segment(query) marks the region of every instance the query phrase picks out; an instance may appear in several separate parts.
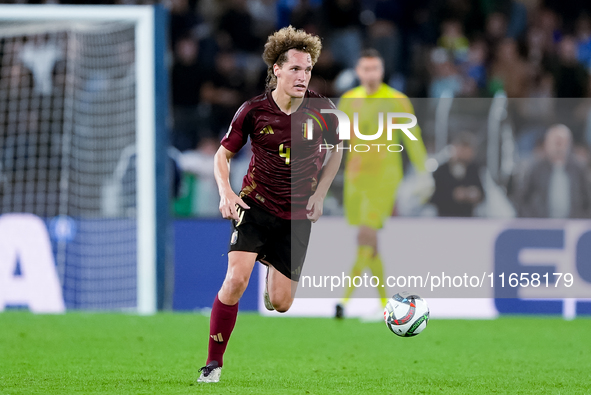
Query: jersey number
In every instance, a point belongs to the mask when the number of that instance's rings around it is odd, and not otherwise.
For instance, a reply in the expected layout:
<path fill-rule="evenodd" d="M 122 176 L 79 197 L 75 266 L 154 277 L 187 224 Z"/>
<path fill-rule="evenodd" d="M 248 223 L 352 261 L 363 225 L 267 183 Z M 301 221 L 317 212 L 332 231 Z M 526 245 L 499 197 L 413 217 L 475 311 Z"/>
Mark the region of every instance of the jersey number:
<path fill-rule="evenodd" d="M 279 156 L 286 159 L 285 160 L 286 165 L 289 165 L 290 163 L 290 147 L 284 147 L 284 143 L 279 146 Z"/>

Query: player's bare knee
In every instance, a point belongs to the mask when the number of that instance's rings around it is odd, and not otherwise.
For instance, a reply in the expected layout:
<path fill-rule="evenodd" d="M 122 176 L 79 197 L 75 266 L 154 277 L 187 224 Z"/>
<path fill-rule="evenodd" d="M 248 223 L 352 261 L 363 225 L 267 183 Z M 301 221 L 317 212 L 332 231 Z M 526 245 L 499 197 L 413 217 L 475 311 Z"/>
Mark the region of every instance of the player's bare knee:
<path fill-rule="evenodd" d="M 236 274 L 232 274 L 225 279 L 224 283 L 227 287 L 229 292 L 234 295 L 241 296 L 246 289 L 248 285 L 249 281 L 249 277 L 244 275 Z"/>
<path fill-rule="evenodd" d="M 368 246 L 372 248 L 372 249 L 374 255 L 377 250 L 377 240 L 374 240 L 370 238 L 360 238 L 362 237 L 358 238 L 358 245 L 361 246 Z"/>
<path fill-rule="evenodd" d="M 362 226 L 359 230 L 357 238 L 358 245 L 363 246 L 369 246 L 373 248 L 374 252 L 377 250 L 377 231 L 368 227 Z"/>
<path fill-rule="evenodd" d="M 277 299 L 271 298 L 271 302 L 273 306 L 277 312 L 282 313 L 287 312 L 290 308 L 293 302 L 293 299 L 288 297 L 284 297 L 284 298 Z"/>
<path fill-rule="evenodd" d="M 275 304 L 273 305 L 276 311 L 280 313 L 284 313 L 288 311 L 290 308 L 292 304 L 291 302 L 284 302 L 276 305 Z"/>

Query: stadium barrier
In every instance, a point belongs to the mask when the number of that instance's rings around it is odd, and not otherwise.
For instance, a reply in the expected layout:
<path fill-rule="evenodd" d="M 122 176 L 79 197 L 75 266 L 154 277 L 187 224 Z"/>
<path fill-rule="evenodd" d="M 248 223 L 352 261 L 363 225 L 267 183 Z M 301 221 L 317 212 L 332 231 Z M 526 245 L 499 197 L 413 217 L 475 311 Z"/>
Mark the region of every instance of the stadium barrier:
<path fill-rule="evenodd" d="M 501 314 L 524 314 L 561 315 L 568 319 L 591 313 L 591 224 L 584 220 L 552 220 L 432 219 L 392 218 L 379 235 L 386 276 L 393 277 L 402 273 L 411 273 L 415 283 L 397 284 L 388 290 L 410 290 L 428 298 L 433 318 L 493 318 Z M 134 267 L 108 267 L 86 262 L 88 255 L 71 252 L 66 260 L 64 281 L 60 289 L 55 263 L 58 241 L 80 245 L 78 238 L 87 233 L 76 230 L 91 227 L 126 227 L 121 221 L 133 221 L 129 219 L 69 220 L 65 222 L 45 221 L 30 214 L 9 214 L 0 216 L 0 311 L 11 306 L 27 307 L 34 312 L 63 312 L 64 308 L 93 310 L 93 302 L 102 309 L 109 305 L 112 310 L 126 310 L 122 290 L 115 280 L 120 278 L 126 285 L 134 282 L 125 280 L 125 272 L 134 277 Z M 181 311 L 207 311 L 224 278 L 227 262 L 227 249 L 230 230 L 228 221 L 195 219 L 174 221 L 174 282 L 173 309 Z M 342 218 L 326 217 L 314 225 L 303 276 L 315 276 L 321 273 L 348 275 L 355 252 L 355 228 L 349 227 Z M 342 292 L 342 288 L 331 289 L 331 283 L 312 289 L 310 285 L 316 283 L 302 278 L 296 300 L 286 316 L 331 316 Z M 265 270 L 257 263 L 248 288 L 241 301 L 241 311 L 258 310 L 263 314 L 271 314 L 264 309 L 262 298 Z M 348 308 L 348 316 L 363 316 L 380 308 L 375 288 L 368 287 L 356 291 Z M 438 269 L 431 270 L 431 279 L 420 287 L 416 282 L 422 268 L 429 264 Z M 543 272 L 562 273 L 562 279 L 555 277 L 545 283 Z M 106 248 L 110 240 L 101 238 L 92 248 Z M 135 286 L 126 290 L 130 300 L 134 298 Z M 533 273 L 539 273 L 537 285 L 532 287 Z M 103 273 L 102 281 L 97 281 L 93 270 Z M 411 272 L 400 270 L 410 266 Z"/>
<path fill-rule="evenodd" d="M 583 220 L 509 219 L 391 218 L 379 235 L 379 246 L 384 264 L 385 277 L 404 274 L 406 284 L 387 288 L 389 292 L 409 290 L 427 298 L 434 318 L 493 318 L 501 314 L 526 314 L 559 315 L 569 318 L 591 314 L 591 222 Z M 314 225 L 303 276 L 308 275 L 314 279 L 301 280 L 296 301 L 286 316 L 332 316 L 344 289 L 341 285 L 331 290 L 330 275 L 349 276 L 355 255 L 356 229 L 347 225 L 343 218 L 326 217 Z M 349 316 L 364 316 L 379 308 L 376 288 L 360 286 L 355 292 L 347 310 Z M 264 285 L 264 273 L 259 273 L 259 295 Z M 426 282 L 422 287 L 412 281 L 418 280 L 419 275 Z M 259 300 L 259 311 L 263 314 L 273 314 L 266 311 Z M 543 276 L 545 272 L 558 273 L 547 280 Z M 532 275 L 542 281 L 532 283 Z"/>

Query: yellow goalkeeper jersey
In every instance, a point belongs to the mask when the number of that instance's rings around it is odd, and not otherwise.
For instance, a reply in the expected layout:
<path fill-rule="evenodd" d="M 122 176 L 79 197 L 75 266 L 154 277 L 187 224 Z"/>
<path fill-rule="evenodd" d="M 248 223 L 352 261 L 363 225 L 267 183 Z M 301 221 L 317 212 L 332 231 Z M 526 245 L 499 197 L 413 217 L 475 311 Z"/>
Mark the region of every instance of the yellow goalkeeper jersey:
<path fill-rule="evenodd" d="M 361 225 L 376 229 L 382 228 L 384 222 L 392 213 L 395 202 L 397 188 L 403 177 L 402 152 L 390 152 L 386 147 L 396 144 L 402 145 L 416 169 L 421 172 L 425 170 L 425 162 L 427 155 L 421 136 L 421 131 L 418 125 L 408 130 L 418 139 L 413 141 L 400 130 L 394 130 L 391 141 L 387 141 L 387 112 L 395 112 L 414 113 L 414 109 L 407 96 L 385 84 L 381 85 L 373 95 L 367 95 L 364 87 L 360 86 L 345 93 L 341 98 L 338 108 L 347 114 L 353 128 L 354 114 L 358 114 L 359 133 L 366 135 L 375 134 L 379 127 L 378 113 L 383 113 L 383 134 L 376 140 L 365 140 L 358 138 L 352 130 L 350 143 L 351 151 L 347 151 L 345 170 L 345 182 L 343 194 L 346 219 L 352 225 Z M 352 148 L 358 144 L 372 147 L 367 153 L 362 145 L 357 151 Z M 400 118 L 397 123 L 408 123 L 409 119 Z M 382 144 L 379 149 L 371 144 Z M 390 150 L 397 151 L 398 147 L 393 146 Z"/>
<path fill-rule="evenodd" d="M 347 153 L 346 169 L 350 176 L 363 172 L 365 176 L 383 171 L 390 172 L 394 170 L 402 179 L 402 158 L 401 153 L 389 152 L 386 147 L 393 144 L 401 144 L 415 168 L 419 171 L 424 171 L 427 154 L 421 136 L 421 131 L 418 125 L 409 130 L 418 139 L 415 141 L 411 140 L 400 130 L 393 130 L 391 142 L 387 140 L 387 112 L 404 112 L 414 114 L 414 108 L 406 95 L 392 88 L 383 82 L 373 95 L 367 95 L 364 86 L 359 86 L 348 91 L 341 97 L 338 108 L 349 116 L 353 128 L 354 113 L 358 113 L 358 124 L 360 133 L 367 135 L 375 134 L 379 126 L 378 114 L 383 112 L 383 133 L 379 139 L 371 141 L 361 140 L 351 131 L 350 145 L 365 144 L 385 144 L 379 147 L 371 146 L 370 152 L 357 152 L 353 149 Z M 409 119 L 400 119 L 399 123 L 408 123 Z M 391 147 L 392 152 L 397 147 Z"/>

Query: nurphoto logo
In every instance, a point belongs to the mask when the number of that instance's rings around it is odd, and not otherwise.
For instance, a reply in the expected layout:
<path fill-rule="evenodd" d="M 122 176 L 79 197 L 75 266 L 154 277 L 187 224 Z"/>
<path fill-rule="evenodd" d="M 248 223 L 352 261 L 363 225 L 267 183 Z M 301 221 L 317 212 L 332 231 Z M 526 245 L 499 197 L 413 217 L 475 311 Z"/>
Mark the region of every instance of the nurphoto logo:
<path fill-rule="evenodd" d="M 417 119 L 414 114 L 402 112 L 388 112 L 385 117 L 383 112 L 378 112 L 378 130 L 373 134 L 363 134 L 359 129 L 359 116 L 356 111 L 353 115 L 353 131 L 358 140 L 371 141 L 379 140 L 384 132 L 384 118 L 386 118 L 386 136 L 388 141 L 393 141 L 393 134 L 395 130 L 401 130 L 411 141 L 417 141 L 417 139 L 409 130 L 417 125 Z M 321 114 L 329 113 L 334 114 L 337 118 L 339 123 L 337 130 L 339 137 L 343 140 L 351 140 L 351 123 L 349 117 L 345 112 L 335 109 L 320 109 Z M 374 147 L 379 152 L 382 147 L 386 149 L 390 152 L 400 152 L 404 149 L 402 145 L 398 144 L 355 144 L 347 147 L 343 147 L 342 150 L 361 152 L 368 152 Z M 308 119 L 305 129 L 306 129 L 305 136 L 308 140 L 313 140 L 313 119 Z M 319 150 L 329 150 L 336 147 L 331 144 L 321 144 Z M 403 123 L 397 123 L 401 118 L 409 119 L 411 122 Z M 319 125 L 318 119 L 314 117 Z M 320 115 L 323 121 L 323 117 Z"/>

